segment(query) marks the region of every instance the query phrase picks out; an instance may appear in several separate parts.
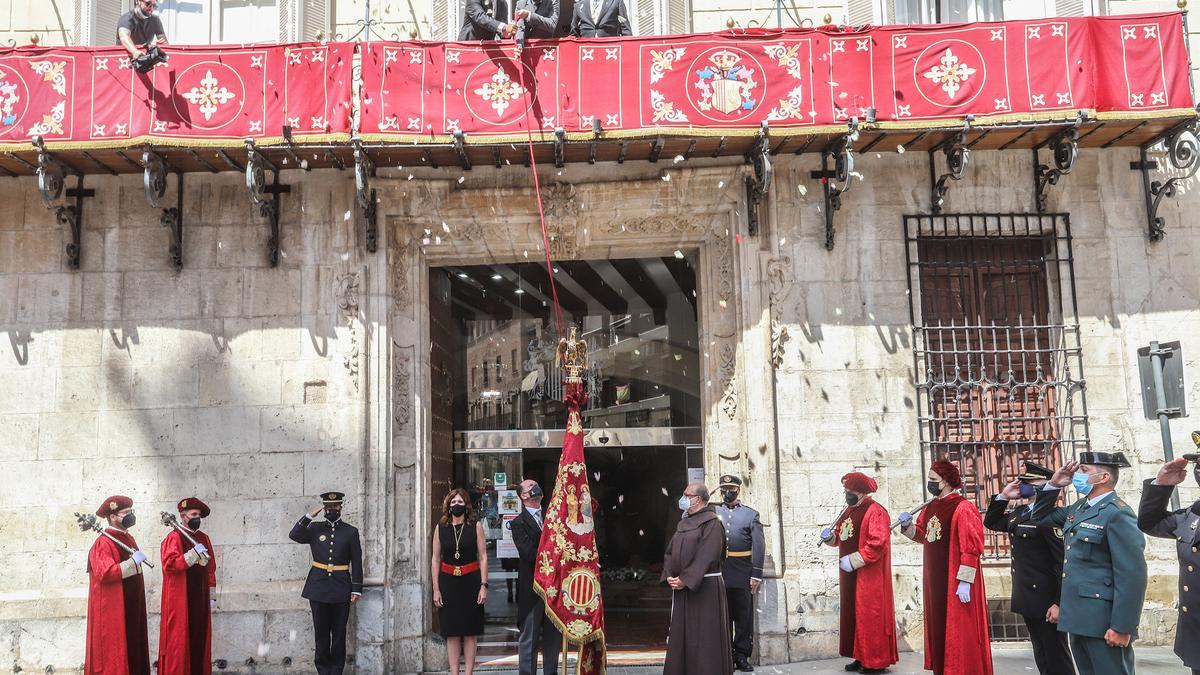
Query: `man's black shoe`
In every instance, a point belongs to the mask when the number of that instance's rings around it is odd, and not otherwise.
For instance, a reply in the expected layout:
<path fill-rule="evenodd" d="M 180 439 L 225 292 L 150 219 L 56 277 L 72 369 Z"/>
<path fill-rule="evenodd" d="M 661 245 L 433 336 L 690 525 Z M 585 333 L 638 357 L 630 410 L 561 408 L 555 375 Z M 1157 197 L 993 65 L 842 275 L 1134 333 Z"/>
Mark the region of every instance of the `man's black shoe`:
<path fill-rule="evenodd" d="M 862 665 L 860 661 L 855 660 L 845 666 L 844 670 L 848 672 L 855 672 L 860 671 Z"/>
<path fill-rule="evenodd" d="M 741 658 L 735 658 L 735 669 L 740 672 L 754 672 L 754 668 L 745 657 Z"/>

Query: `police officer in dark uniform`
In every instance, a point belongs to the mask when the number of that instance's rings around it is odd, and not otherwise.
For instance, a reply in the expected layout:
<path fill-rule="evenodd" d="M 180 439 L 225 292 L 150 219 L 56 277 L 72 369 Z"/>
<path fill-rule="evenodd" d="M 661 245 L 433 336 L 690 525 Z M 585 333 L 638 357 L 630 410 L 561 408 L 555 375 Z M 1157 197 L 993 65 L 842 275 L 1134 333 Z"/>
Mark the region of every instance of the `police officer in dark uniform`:
<path fill-rule="evenodd" d="M 1029 632 L 1036 664 L 1041 675 L 1074 675 L 1075 671 L 1068 646 L 1067 635 L 1057 630 L 1064 544 L 1062 530 L 1051 525 L 1040 525 L 1032 520 L 1030 505 L 1021 505 L 1010 511 L 1006 510 L 1009 503 L 1019 499 L 1032 500 L 1036 493 L 1053 474 L 1052 470 L 1035 462 L 1025 461 L 1025 471 L 990 501 L 983 522 L 986 529 L 1010 535 L 1012 588 L 1011 611 L 1022 616 Z"/>
<path fill-rule="evenodd" d="M 322 506 L 301 518 L 292 529 L 288 537 L 295 542 L 310 545 L 313 561 L 301 596 L 310 601 L 316 642 L 314 660 L 318 675 L 342 675 L 346 656 L 346 630 L 351 604 L 358 601 L 362 594 L 363 576 L 361 544 L 358 529 L 340 520 L 344 496 L 342 492 L 326 492 L 321 495 Z M 312 519 L 323 510 L 325 520 L 317 523 Z"/>
<path fill-rule="evenodd" d="M 753 595 L 762 583 L 765 547 L 762 527 L 758 512 L 740 503 L 741 479 L 729 474 L 720 477 L 720 491 L 723 502 L 714 509 L 725 527 L 727 555 L 722 570 L 725 585 L 732 633 L 733 661 L 736 669 L 743 672 L 754 672 L 750 662 L 753 646 Z"/>
<path fill-rule="evenodd" d="M 1181 510 L 1168 511 L 1168 504 L 1175 487 L 1186 479 L 1188 462 L 1198 463 L 1191 470 L 1195 479 L 1200 483 L 1200 454 L 1190 453 L 1165 464 L 1154 479 L 1145 480 L 1138 512 L 1138 528 L 1149 536 L 1175 539 L 1179 564 L 1179 607 L 1174 650 L 1193 675 L 1200 675 L 1200 500 Z M 1193 432 L 1193 439 L 1200 447 L 1200 432 Z"/>

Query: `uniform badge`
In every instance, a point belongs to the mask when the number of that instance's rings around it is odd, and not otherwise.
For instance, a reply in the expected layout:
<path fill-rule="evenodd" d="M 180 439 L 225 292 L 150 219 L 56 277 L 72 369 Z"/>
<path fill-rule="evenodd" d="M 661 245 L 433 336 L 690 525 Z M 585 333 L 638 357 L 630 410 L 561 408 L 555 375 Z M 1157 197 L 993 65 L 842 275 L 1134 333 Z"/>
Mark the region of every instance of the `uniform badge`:
<path fill-rule="evenodd" d="M 1064 533 L 1063 529 L 1058 528 L 1054 528 L 1054 533 L 1057 538 L 1062 539 L 1064 538 Z"/>
<path fill-rule="evenodd" d="M 932 516 L 926 525 L 926 541 L 929 543 L 934 543 L 941 539 L 942 527 L 940 520 L 937 516 Z"/>
<path fill-rule="evenodd" d="M 320 535 L 319 537 L 319 541 L 323 542 L 327 539 L 326 535 Z"/>
<path fill-rule="evenodd" d="M 109 509 L 113 511 L 117 510 L 118 506 L 117 502 L 113 501 L 110 501 L 109 505 Z"/>
<path fill-rule="evenodd" d="M 854 528 L 852 520 L 846 517 L 842 522 L 839 528 L 839 537 L 840 541 L 846 541 L 852 537 L 854 532 Z"/>

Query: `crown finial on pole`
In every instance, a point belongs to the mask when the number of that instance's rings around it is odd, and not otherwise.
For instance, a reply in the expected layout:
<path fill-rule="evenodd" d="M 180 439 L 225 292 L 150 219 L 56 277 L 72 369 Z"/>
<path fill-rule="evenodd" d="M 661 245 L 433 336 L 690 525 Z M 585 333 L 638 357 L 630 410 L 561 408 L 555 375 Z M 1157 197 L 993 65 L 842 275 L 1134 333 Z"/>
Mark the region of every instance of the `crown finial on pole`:
<path fill-rule="evenodd" d="M 832 23 L 833 19 L 832 15 L 829 13 L 825 13 L 822 19 L 824 24 L 828 25 Z"/>

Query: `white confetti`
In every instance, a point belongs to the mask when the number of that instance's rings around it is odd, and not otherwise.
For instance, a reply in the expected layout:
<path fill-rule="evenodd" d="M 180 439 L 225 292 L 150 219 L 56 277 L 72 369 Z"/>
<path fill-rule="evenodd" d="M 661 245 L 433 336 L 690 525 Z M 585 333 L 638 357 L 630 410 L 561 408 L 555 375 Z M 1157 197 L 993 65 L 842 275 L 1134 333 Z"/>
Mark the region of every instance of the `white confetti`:
<path fill-rule="evenodd" d="M 898 154 L 902 154 L 906 151 L 905 147 L 901 144 L 897 146 L 896 151 Z"/>
<path fill-rule="evenodd" d="M 719 307 L 724 310 L 727 306 L 727 301 L 723 300 L 719 301 Z"/>
<path fill-rule="evenodd" d="M 352 217 L 352 211 L 348 210 L 344 213 L 344 221 L 350 221 Z"/>
<path fill-rule="evenodd" d="M 448 233 L 450 232 L 450 228 L 447 223 L 444 220 L 442 223 L 442 228 L 444 232 Z"/>
<path fill-rule="evenodd" d="M 718 185 L 718 189 L 722 189 L 725 185 L 725 181 L 721 180 L 723 181 L 719 181 Z"/>
<path fill-rule="evenodd" d="M 684 254 L 678 249 L 674 251 L 674 257 L 678 259 L 684 259 Z"/>
<path fill-rule="evenodd" d="M 464 183 L 465 181 L 465 176 L 460 176 L 457 182 L 460 184 Z"/>
<path fill-rule="evenodd" d="M 410 181 L 414 179 L 414 175 L 411 173 L 409 173 L 406 179 Z"/>
<path fill-rule="evenodd" d="M 805 196 L 807 193 L 807 188 L 804 184 L 800 184 L 796 187 L 800 196 Z"/>
<path fill-rule="evenodd" d="M 671 175 L 668 173 L 664 173 L 661 179 L 665 182 L 669 182 L 671 179 Z"/>
<path fill-rule="evenodd" d="M 786 238 L 781 238 L 779 241 L 779 246 L 783 247 L 786 243 Z"/>
<path fill-rule="evenodd" d="M 684 161 L 685 161 L 685 157 L 682 155 L 676 155 L 674 158 L 674 163 L 678 163 Z"/>

